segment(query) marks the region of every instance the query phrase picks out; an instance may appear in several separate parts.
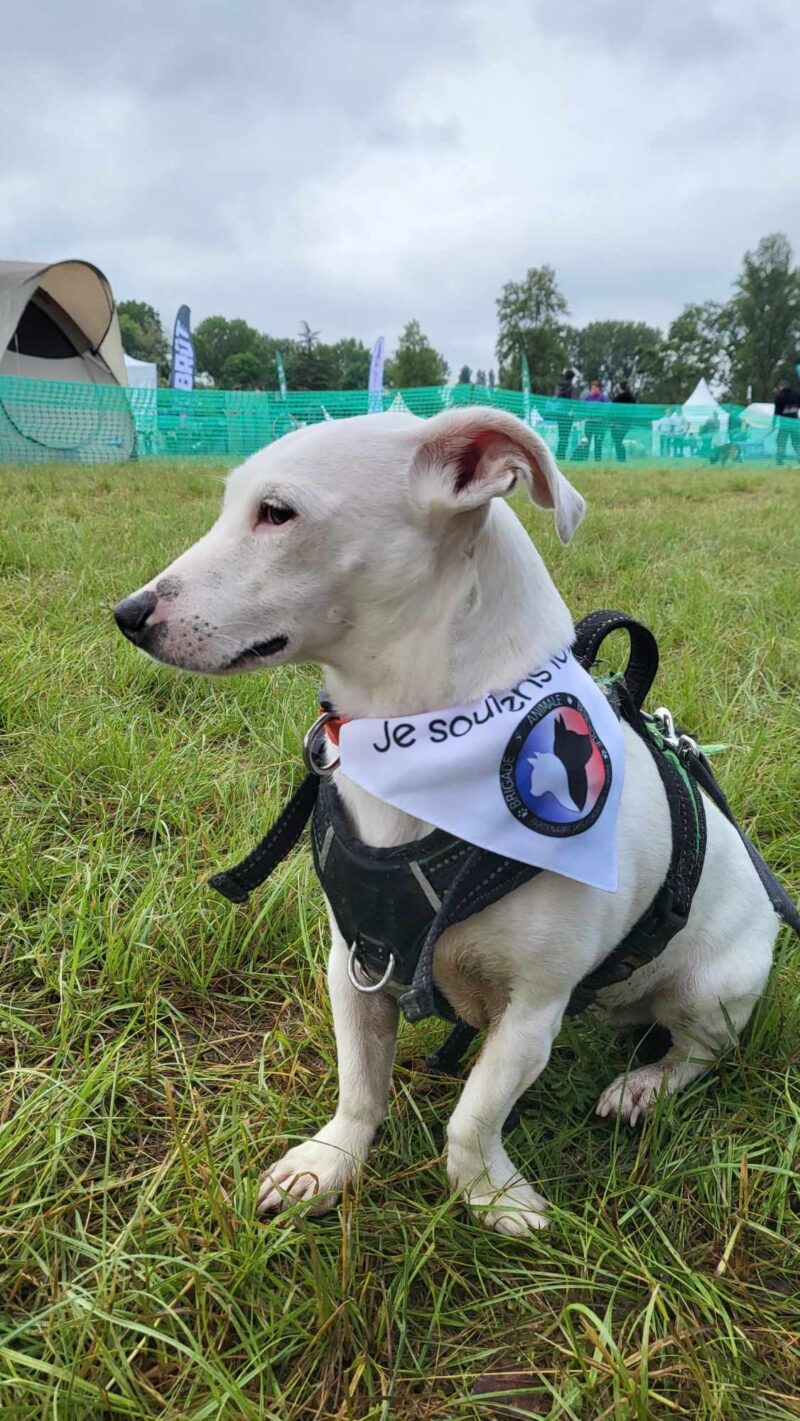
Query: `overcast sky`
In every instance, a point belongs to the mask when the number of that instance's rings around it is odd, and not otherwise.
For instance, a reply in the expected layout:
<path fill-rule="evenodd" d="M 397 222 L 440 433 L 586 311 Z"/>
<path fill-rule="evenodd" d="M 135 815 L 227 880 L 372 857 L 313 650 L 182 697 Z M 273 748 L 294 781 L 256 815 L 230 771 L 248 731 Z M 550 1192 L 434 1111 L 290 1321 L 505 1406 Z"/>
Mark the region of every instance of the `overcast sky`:
<path fill-rule="evenodd" d="M 171 322 L 177 304 L 189 303 L 195 323 L 211 313 L 242 317 L 273 335 L 292 335 L 304 318 L 327 339 L 385 334 L 391 347 L 405 322 L 415 316 L 453 368 L 494 364 L 495 300 L 503 283 L 544 262 L 555 267 L 575 324 L 612 316 L 666 324 L 686 301 L 726 297 L 745 249 L 779 229 L 800 249 L 800 0 L 410 0 L 392 4 L 359 0 L 170 0 L 121 5 L 118 0 L 35 0 L 4 7 L 0 60 L 0 258 L 89 258 L 106 272 L 118 297 L 148 300 Z"/>

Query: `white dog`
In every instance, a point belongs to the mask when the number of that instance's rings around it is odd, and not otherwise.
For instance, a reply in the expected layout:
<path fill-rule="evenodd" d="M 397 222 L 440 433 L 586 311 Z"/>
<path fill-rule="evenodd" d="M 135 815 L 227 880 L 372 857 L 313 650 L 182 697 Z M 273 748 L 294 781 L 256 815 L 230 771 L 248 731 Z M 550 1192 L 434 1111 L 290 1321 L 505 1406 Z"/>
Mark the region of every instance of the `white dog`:
<path fill-rule="evenodd" d="M 222 511 L 211 531 L 116 611 L 119 626 L 132 641 L 161 661 L 193 672 L 228 674 L 296 662 L 320 663 L 335 708 L 344 717 L 397 717 L 462 703 L 514 682 L 572 642 L 573 622 L 536 549 L 504 498 L 522 483 L 539 506 L 552 510 L 561 540 L 568 543 L 584 511 L 583 500 L 558 471 L 543 441 L 515 418 L 497 410 L 473 407 L 443 413 L 429 422 L 387 413 L 299 429 L 247 460 L 228 480 Z M 485 1225 L 520 1235 L 546 1223 L 546 1203 L 520 1174 L 502 1145 L 501 1128 L 513 1105 L 544 1069 L 572 988 L 606 957 L 645 910 L 663 881 L 671 853 L 667 800 L 649 751 L 626 725 L 626 774 L 617 824 L 619 890 L 606 893 L 547 871 L 444 934 L 436 950 L 435 982 L 461 1017 L 489 1032 L 447 1128 L 447 1175 Z M 675 1092 L 700 1075 L 747 1020 L 768 976 L 778 921 L 734 827 L 708 802 L 708 852 L 688 923 L 660 957 L 602 995 L 603 1005 L 617 1022 L 661 1023 L 673 1041 L 664 1059 L 614 1080 L 601 1094 L 597 1110 L 634 1123 L 660 1091 Z M 264 1177 L 259 1207 L 273 1211 L 313 1196 L 317 1213 L 331 1206 L 362 1163 L 386 1109 L 399 1015 L 393 999 L 355 991 L 346 973 L 347 945 L 334 925 L 329 974 L 341 1088 L 336 1113 L 314 1138 L 290 1150 Z M 395 846 L 426 835 L 430 827 L 385 804 L 337 774 L 337 787 L 357 835 L 371 846 Z"/>

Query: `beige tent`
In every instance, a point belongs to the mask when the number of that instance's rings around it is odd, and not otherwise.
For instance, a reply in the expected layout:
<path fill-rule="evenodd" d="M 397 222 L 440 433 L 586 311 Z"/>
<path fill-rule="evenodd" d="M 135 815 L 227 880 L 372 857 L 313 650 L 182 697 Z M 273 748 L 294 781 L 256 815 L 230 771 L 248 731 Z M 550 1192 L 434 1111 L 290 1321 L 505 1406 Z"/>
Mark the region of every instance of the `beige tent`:
<path fill-rule="evenodd" d="M 79 260 L 54 263 L 0 262 L 0 458 L 24 459 L 68 458 L 86 461 L 127 457 L 134 448 L 134 426 L 127 395 L 116 387 L 129 385 L 113 293 L 107 280 L 95 266 Z"/>
<path fill-rule="evenodd" d="M 109 283 L 96 267 L 83 261 L 67 261 L 50 264 L 19 262 L 0 262 L 0 375 L 124 385 L 128 382 L 114 300 Z"/>

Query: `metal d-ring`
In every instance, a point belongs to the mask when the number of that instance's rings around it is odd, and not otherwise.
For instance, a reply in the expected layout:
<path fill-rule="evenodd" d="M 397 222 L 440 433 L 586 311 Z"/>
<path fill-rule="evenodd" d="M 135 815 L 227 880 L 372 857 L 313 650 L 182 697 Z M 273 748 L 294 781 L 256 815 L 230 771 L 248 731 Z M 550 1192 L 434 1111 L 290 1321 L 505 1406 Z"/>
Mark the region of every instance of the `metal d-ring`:
<path fill-rule="evenodd" d="M 356 959 L 357 946 L 355 942 L 350 949 L 347 962 L 347 969 L 349 980 L 355 989 L 365 994 L 373 994 L 379 992 L 387 986 L 393 976 L 395 965 L 395 958 L 394 953 L 390 951 L 387 968 L 378 983 L 367 985 L 356 977 L 354 967 Z"/>
<path fill-rule="evenodd" d="M 329 776 L 341 765 L 339 756 L 331 763 L 327 764 L 317 758 L 319 738 L 324 735 L 326 725 L 337 718 L 333 711 L 324 711 L 314 722 L 306 733 L 303 742 L 303 759 L 306 767 L 309 772 L 321 777 Z"/>

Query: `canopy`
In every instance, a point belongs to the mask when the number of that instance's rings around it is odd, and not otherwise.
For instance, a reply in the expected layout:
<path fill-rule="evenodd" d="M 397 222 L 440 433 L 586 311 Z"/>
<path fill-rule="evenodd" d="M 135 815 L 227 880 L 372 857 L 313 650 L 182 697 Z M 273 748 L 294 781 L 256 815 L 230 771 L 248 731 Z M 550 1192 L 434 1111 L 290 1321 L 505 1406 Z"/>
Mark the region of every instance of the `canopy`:
<path fill-rule="evenodd" d="M 125 353 L 124 360 L 126 368 L 128 385 L 133 388 L 157 389 L 157 364 L 153 362 L 138 360 Z"/>
<path fill-rule="evenodd" d="M 692 393 L 683 404 L 683 409 L 688 415 L 702 410 L 709 411 L 716 411 L 722 408 L 712 393 L 705 378 L 701 378 Z"/>
<path fill-rule="evenodd" d="M 127 386 L 127 376 L 113 294 L 108 281 L 96 267 L 84 261 L 71 260 L 48 264 L 29 262 L 0 262 L 0 374 L 30 378 Z"/>
<path fill-rule="evenodd" d="M 729 416 L 714 396 L 705 378 L 701 378 L 695 388 L 682 407 L 682 413 L 688 422 L 690 430 L 693 434 L 711 433 L 714 443 L 721 444 L 728 440 Z M 708 429 L 710 420 L 715 428 Z"/>
<path fill-rule="evenodd" d="M 774 402 L 751 402 L 742 413 L 742 422 L 753 427 L 758 427 L 771 430 L 775 416 Z"/>

